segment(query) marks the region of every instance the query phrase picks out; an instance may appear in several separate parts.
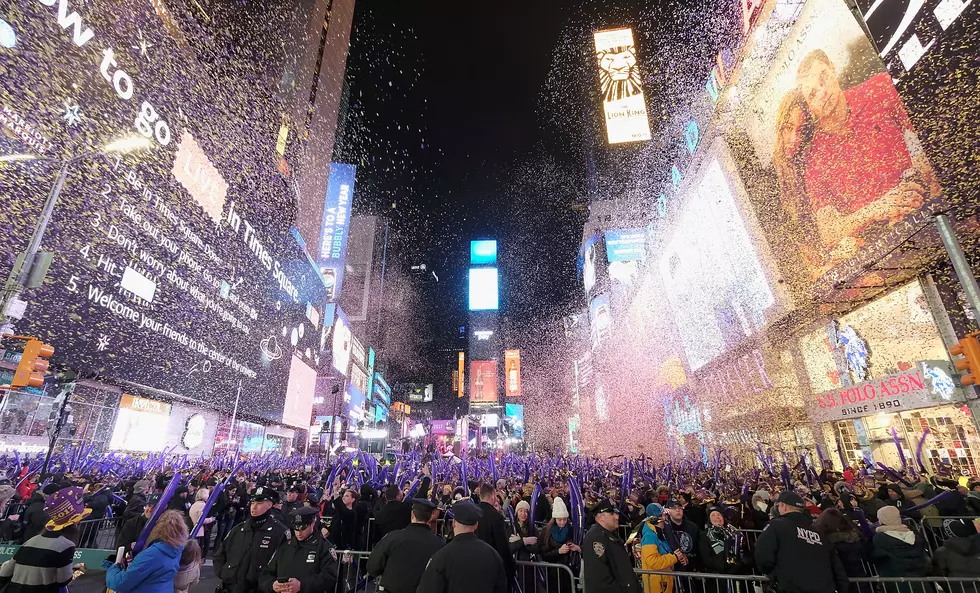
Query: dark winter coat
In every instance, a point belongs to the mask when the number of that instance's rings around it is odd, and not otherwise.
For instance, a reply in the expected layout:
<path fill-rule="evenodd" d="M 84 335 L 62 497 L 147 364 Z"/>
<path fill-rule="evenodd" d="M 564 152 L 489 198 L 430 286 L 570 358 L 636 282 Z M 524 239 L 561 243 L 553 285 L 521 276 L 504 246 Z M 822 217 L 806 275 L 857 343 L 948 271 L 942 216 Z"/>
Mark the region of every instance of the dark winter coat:
<path fill-rule="evenodd" d="M 925 550 L 925 542 L 919 534 L 915 534 L 914 543 L 908 544 L 883 531 L 879 531 L 873 538 L 872 547 L 872 557 L 880 575 L 884 577 L 907 577 L 924 576 L 928 574 L 929 568 Z"/>
<path fill-rule="evenodd" d="M 779 591 L 787 593 L 843 593 L 848 590 L 848 580 L 842 564 L 832 545 L 812 528 L 812 517 L 806 512 L 792 512 L 770 521 L 756 543 L 755 557 L 758 568 L 772 580 Z"/>
<path fill-rule="evenodd" d="M 374 521 L 376 536 L 379 540 L 389 533 L 403 529 L 411 523 L 411 507 L 407 502 L 395 500 L 388 502 L 376 512 Z"/>
<path fill-rule="evenodd" d="M 680 525 L 675 524 L 669 516 L 664 522 L 663 530 L 672 551 L 681 550 L 689 559 L 689 564 L 683 568 L 688 571 L 697 571 L 700 567 L 700 531 L 694 523 L 685 517 Z"/>
<path fill-rule="evenodd" d="M 43 509 L 44 505 L 45 499 L 40 490 L 35 490 L 27 501 L 27 506 L 23 514 L 24 530 L 21 539 L 22 543 L 43 532 L 48 519 Z"/>
<path fill-rule="evenodd" d="M 272 584 L 279 578 L 296 578 L 300 583 L 300 593 L 321 593 L 334 591 L 339 573 L 339 558 L 332 545 L 315 530 L 311 535 L 301 542 L 294 537 L 289 541 L 279 547 L 268 564 L 263 570 L 259 578 L 259 588 L 262 593 L 273 593 Z"/>
<path fill-rule="evenodd" d="M 444 540 L 432 533 L 428 525 L 416 523 L 386 535 L 373 550 L 367 562 L 367 573 L 379 579 L 385 590 L 391 593 L 415 593 L 427 565 L 434 554 L 445 546 Z"/>
<path fill-rule="evenodd" d="M 936 551 L 934 558 L 937 576 L 975 578 L 980 576 L 980 533 L 965 537 L 953 537 L 946 540 L 943 546 Z"/>
<path fill-rule="evenodd" d="M 425 569 L 417 589 L 417 593 L 506 593 L 509 585 L 501 558 L 494 549 L 471 533 L 465 533 L 456 536 L 451 542 L 434 554 Z"/>
<path fill-rule="evenodd" d="M 228 593 L 252 593 L 258 590 L 259 577 L 278 548 L 289 540 L 291 534 L 288 528 L 267 515 L 262 519 L 251 518 L 233 527 L 215 555 L 213 563 L 216 576 L 221 579 L 224 591 Z"/>
<path fill-rule="evenodd" d="M 508 583 L 512 582 L 516 572 L 516 562 L 510 550 L 507 525 L 502 514 L 487 502 L 480 502 L 479 506 L 484 513 L 478 523 L 476 533 L 477 537 L 491 546 L 500 556 L 504 566 Z"/>
<path fill-rule="evenodd" d="M 866 541 L 859 532 L 854 531 L 828 533 L 824 536 L 827 541 L 833 545 L 848 577 L 863 577 L 868 576 L 863 561 L 867 555 L 868 547 Z"/>

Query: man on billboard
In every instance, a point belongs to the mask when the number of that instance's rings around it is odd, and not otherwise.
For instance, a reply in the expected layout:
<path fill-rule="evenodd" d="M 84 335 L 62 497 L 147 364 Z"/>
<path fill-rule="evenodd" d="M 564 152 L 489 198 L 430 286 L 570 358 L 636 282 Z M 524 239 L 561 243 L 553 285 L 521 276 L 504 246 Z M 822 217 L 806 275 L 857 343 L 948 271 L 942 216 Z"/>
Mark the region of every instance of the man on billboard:
<path fill-rule="evenodd" d="M 783 204 L 791 218 L 814 230 L 829 258 L 820 273 L 855 254 L 859 247 L 938 196 L 940 191 L 899 97 L 887 73 L 880 72 L 846 90 L 842 89 L 836 66 L 822 49 L 814 49 L 804 56 L 797 69 L 796 86 L 783 97 L 777 116 L 774 162 L 781 182 Z M 813 258 L 827 259 L 814 252 Z"/>

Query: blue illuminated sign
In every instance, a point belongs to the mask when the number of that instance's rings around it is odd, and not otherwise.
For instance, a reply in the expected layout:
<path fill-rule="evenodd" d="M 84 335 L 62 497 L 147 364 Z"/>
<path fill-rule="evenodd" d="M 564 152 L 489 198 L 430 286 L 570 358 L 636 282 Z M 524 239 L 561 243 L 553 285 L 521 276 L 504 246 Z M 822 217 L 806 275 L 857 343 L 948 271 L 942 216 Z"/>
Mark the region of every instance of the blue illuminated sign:
<path fill-rule="evenodd" d="M 619 229 L 605 231 L 607 258 L 608 262 L 644 260 L 646 229 Z"/>
<path fill-rule="evenodd" d="M 496 264 L 497 258 L 497 241 L 493 240 L 476 240 L 471 242 L 471 246 L 470 261 L 471 265 L 491 265 Z"/>
<path fill-rule="evenodd" d="M 321 229 L 320 247 L 317 256 L 317 263 L 327 285 L 327 298 L 331 301 L 338 299 L 341 291 L 347 247 L 349 225 L 356 170 L 355 164 L 331 163 Z"/>
<path fill-rule="evenodd" d="M 480 311 L 497 310 L 499 306 L 499 285 L 497 268 L 470 268 L 469 273 L 469 311 Z"/>
<path fill-rule="evenodd" d="M 519 404 L 505 404 L 505 420 L 511 427 L 513 432 L 514 438 L 523 439 L 524 435 L 524 406 Z"/>

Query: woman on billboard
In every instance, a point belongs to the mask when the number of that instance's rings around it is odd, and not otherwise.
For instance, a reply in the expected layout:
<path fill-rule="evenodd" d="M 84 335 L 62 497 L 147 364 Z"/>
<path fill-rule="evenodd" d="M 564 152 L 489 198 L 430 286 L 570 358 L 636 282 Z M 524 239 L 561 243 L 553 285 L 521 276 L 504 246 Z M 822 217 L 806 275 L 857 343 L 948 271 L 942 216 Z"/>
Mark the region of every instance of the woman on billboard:
<path fill-rule="evenodd" d="M 804 56 L 797 69 L 795 86 L 784 95 L 777 114 L 774 162 L 780 184 L 782 205 L 788 217 L 800 230 L 800 244 L 816 244 L 807 239 L 817 238 L 826 256 L 820 257 L 813 247 L 802 249 L 811 265 L 816 257 L 825 263 L 813 275 L 818 276 L 834 265 L 854 255 L 858 248 L 937 197 L 940 191 L 899 97 L 887 73 L 880 72 L 846 90 L 842 89 L 835 65 L 822 49 L 814 49 Z"/>

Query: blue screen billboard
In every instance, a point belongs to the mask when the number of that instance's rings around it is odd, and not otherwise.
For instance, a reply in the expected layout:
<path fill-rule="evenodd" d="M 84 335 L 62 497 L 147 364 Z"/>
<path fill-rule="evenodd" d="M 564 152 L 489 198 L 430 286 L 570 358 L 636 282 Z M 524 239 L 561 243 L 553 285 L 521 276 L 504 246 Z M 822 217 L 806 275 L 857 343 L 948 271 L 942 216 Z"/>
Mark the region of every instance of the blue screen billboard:
<path fill-rule="evenodd" d="M 356 171 L 356 165 L 338 163 L 331 163 L 322 223 L 320 247 L 317 262 L 326 281 L 329 301 L 338 299 L 341 292 L 348 237 L 350 215 Z"/>
<path fill-rule="evenodd" d="M 470 268 L 469 273 L 469 311 L 482 311 L 497 310 L 499 306 L 499 281 L 497 268 Z"/>
<path fill-rule="evenodd" d="M 493 240 L 476 240 L 471 241 L 470 260 L 470 265 L 492 265 L 496 264 L 497 258 L 497 241 Z"/>
<path fill-rule="evenodd" d="M 607 258 L 608 263 L 626 261 L 635 261 L 644 259 L 646 233 L 646 229 L 619 229 L 605 231 Z"/>
<path fill-rule="evenodd" d="M 523 439 L 524 435 L 524 406 L 519 404 L 505 404 L 505 422 L 511 427 L 514 437 L 518 439 Z"/>

